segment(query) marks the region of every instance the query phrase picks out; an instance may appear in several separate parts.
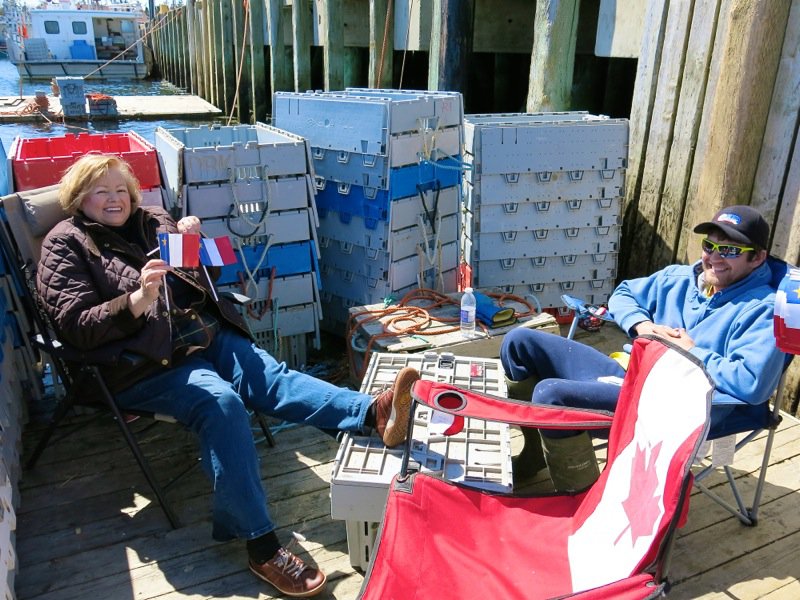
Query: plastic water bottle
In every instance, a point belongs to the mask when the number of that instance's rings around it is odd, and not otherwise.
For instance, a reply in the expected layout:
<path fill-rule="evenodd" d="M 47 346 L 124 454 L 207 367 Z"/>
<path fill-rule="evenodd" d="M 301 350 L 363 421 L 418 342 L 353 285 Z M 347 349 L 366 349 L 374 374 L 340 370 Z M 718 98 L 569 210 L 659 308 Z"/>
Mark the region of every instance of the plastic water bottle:
<path fill-rule="evenodd" d="M 462 296 L 460 308 L 460 327 L 461 333 L 464 338 L 470 338 L 474 336 L 475 330 L 476 306 L 476 300 L 471 287 L 466 287 Z"/>

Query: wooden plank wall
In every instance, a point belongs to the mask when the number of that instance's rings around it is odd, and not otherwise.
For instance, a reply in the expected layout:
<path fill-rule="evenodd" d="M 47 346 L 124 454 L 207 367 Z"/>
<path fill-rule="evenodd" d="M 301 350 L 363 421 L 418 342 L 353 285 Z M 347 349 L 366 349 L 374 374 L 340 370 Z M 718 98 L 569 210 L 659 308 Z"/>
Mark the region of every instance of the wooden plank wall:
<path fill-rule="evenodd" d="M 673 262 L 695 261 L 700 254 L 692 227 L 727 204 L 749 204 L 761 210 L 773 228 L 771 253 L 793 264 L 800 262 L 800 53 L 800 0 L 774 2 L 770 0 L 651 0 L 648 7 L 631 113 L 631 131 L 620 269 L 625 278 L 646 274 Z M 787 409 L 797 411 L 800 364 L 794 364 L 790 372 Z"/>

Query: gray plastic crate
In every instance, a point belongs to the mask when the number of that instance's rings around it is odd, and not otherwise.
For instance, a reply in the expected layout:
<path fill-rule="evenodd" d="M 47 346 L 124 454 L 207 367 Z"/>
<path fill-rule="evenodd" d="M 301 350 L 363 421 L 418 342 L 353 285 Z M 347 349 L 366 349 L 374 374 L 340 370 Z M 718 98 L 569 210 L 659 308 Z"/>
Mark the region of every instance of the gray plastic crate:
<path fill-rule="evenodd" d="M 386 155 L 367 154 L 312 146 L 312 153 L 315 174 L 327 180 L 380 189 L 389 189 L 389 179 L 391 175 L 391 169 L 416 164 L 422 160 L 436 161 L 445 156 L 460 156 L 461 129 L 458 125 L 436 130 L 399 134 L 390 136 Z"/>
<path fill-rule="evenodd" d="M 509 231 L 497 233 L 477 233 L 466 242 L 467 235 L 462 235 L 462 244 L 466 243 L 471 244 L 471 255 L 473 260 L 494 260 L 512 258 L 521 258 L 541 256 L 557 256 L 577 254 L 598 254 L 618 252 L 619 240 L 619 226 L 604 226 L 598 227 L 547 229 L 524 231 Z"/>
<path fill-rule="evenodd" d="M 476 174 L 495 174 L 533 172 L 582 171 L 613 171 L 627 166 L 628 144 L 628 120 L 600 118 L 592 120 L 559 121 L 518 125 L 490 125 L 475 127 L 471 135 L 472 144 L 466 148 L 473 156 L 473 168 Z M 465 132 L 470 128 L 469 121 L 465 121 Z"/>
<path fill-rule="evenodd" d="M 306 141 L 295 134 L 261 123 L 253 125 L 219 126 L 167 129 L 160 127 L 155 131 L 155 146 L 161 156 L 165 180 L 170 191 L 172 205 L 181 206 L 182 202 L 181 192 L 184 184 L 203 183 L 249 179 L 266 179 L 270 177 L 313 174 L 309 147 Z"/>
<path fill-rule="evenodd" d="M 245 319 L 257 342 L 259 341 L 259 334 L 266 332 L 282 337 L 317 332 L 320 318 L 320 307 L 315 303 L 283 307 L 276 310 L 272 309 L 264 309 L 265 300 L 251 301 L 251 307 L 257 316 L 246 315 Z"/>
<path fill-rule="evenodd" d="M 510 201 L 551 201 L 581 198 L 603 198 L 620 197 L 624 194 L 625 178 L 625 169 L 617 169 L 601 171 L 583 171 L 579 170 L 491 174 L 476 174 L 471 168 L 464 171 L 464 182 L 477 196 L 476 200 L 482 204 L 499 203 Z M 467 154 L 464 161 L 471 166 L 473 158 Z"/>
<path fill-rule="evenodd" d="M 467 418 L 464 430 L 453 436 L 441 435 L 449 420 L 439 418 L 429 407 L 419 407 L 416 413 L 412 441 L 412 468 L 483 489 L 507 492 L 512 490 L 510 431 L 506 424 Z M 352 566 L 364 569 L 369 565 L 378 524 L 382 518 L 391 479 L 401 470 L 401 449 L 387 449 L 378 438 L 345 434 L 335 458 L 331 482 L 331 518 L 347 520 L 348 547 Z M 405 366 L 417 367 L 423 379 L 451 383 L 478 392 L 505 397 L 507 392 L 499 359 L 460 357 L 449 353 L 426 352 L 419 354 L 373 354 L 361 387 L 362 393 L 375 394 L 391 385 L 398 371 Z"/>
<path fill-rule="evenodd" d="M 349 315 L 348 310 L 354 306 L 361 306 L 381 303 L 389 299 L 397 301 L 411 291 L 423 287 L 447 293 L 457 291 L 457 267 L 444 271 L 437 271 L 434 267 L 423 271 L 419 283 L 415 275 L 414 281 L 403 286 L 396 286 L 386 279 L 372 279 L 330 267 L 323 266 L 320 273 L 322 282 L 320 295 L 325 319 L 337 315 L 341 316 L 341 323 L 346 322 Z M 338 304 L 331 315 L 330 306 Z"/>
<path fill-rule="evenodd" d="M 602 280 L 576 281 L 565 281 L 553 283 L 538 283 L 530 284 L 516 283 L 509 279 L 505 285 L 493 287 L 506 293 L 523 297 L 535 296 L 542 308 L 556 308 L 563 307 L 562 295 L 566 294 L 580 298 L 588 304 L 606 304 L 615 286 L 614 279 L 604 279 Z M 476 285 L 483 285 L 481 282 Z"/>
<path fill-rule="evenodd" d="M 463 114 L 461 96 L 433 96 L 377 94 L 363 95 L 340 93 L 308 92 L 275 92 L 273 100 L 273 118 L 276 126 L 305 137 L 313 147 L 346 151 L 360 154 L 388 156 L 390 135 L 431 130 L 461 125 Z"/>
<path fill-rule="evenodd" d="M 566 281 L 579 281 L 609 279 L 615 280 L 617 272 L 617 255 L 612 253 L 591 255 L 572 255 L 494 260 L 481 260 L 471 263 L 472 269 L 473 284 L 485 288 L 505 285 L 509 283 L 520 284 L 552 283 Z"/>
<path fill-rule="evenodd" d="M 185 186 L 183 196 L 186 200 L 184 204 L 184 216 L 193 215 L 202 219 L 223 217 L 238 214 L 237 206 L 241 206 L 245 212 L 259 214 L 262 210 L 277 211 L 308 208 L 313 206 L 313 184 L 309 175 L 249 180 L 230 183 L 217 183 Z"/>
<path fill-rule="evenodd" d="M 259 209 L 251 212 L 239 212 L 229 218 L 205 219 L 202 224 L 202 230 L 209 237 L 227 236 L 234 238 L 239 238 L 246 243 L 262 243 L 267 240 L 272 244 L 279 244 L 311 240 L 316 236 L 316 227 L 313 221 L 313 216 L 310 209 L 269 212 L 265 213 Z"/>
<path fill-rule="evenodd" d="M 509 202 L 502 204 L 480 205 L 476 212 L 464 210 L 465 231 L 473 233 L 484 233 L 514 231 L 526 231 L 544 229 L 557 229 L 612 226 L 621 225 L 622 215 L 622 202 L 620 197 L 600 200 L 541 201 L 537 202 Z"/>

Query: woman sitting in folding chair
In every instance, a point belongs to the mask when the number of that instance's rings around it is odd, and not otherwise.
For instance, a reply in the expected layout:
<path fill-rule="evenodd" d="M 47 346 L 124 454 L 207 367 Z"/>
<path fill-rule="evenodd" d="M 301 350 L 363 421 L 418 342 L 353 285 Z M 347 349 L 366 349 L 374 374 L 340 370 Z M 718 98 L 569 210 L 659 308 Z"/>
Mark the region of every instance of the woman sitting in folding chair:
<path fill-rule="evenodd" d="M 768 401 L 778 382 L 786 358 L 775 346 L 773 327 L 775 288 L 766 249 L 770 228 L 762 216 L 750 206 L 730 206 L 719 210 L 712 220 L 695 226 L 694 232 L 704 234 L 701 259 L 693 265 L 672 265 L 650 276 L 622 282 L 609 299 L 609 310 L 616 323 L 631 336 L 649 334 L 664 337 L 701 359 L 716 386 L 711 413 L 711 432 L 735 411 L 746 412 Z M 616 360 L 580 343 L 532 330 L 517 329 L 506 335 L 501 348 L 501 359 L 509 384 L 509 396 L 544 404 L 614 410 L 625 371 Z M 534 430 L 524 430 L 525 445 L 514 466 L 515 482 L 532 476 L 547 465 L 556 490 L 580 490 L 590 485 L 599 474 L 591 439 L 585 432 L 578 435 L 549 431 L 541 436 Z"/>
<path fill-rule="evenodd" d="M 245 322 L 232 304 L 214 293 L 207 275 L 198 269 L 175 269 L 163 260 L 149 257 L 158 246 L 157 233 L 199 233 L 200 223 L 196 217 L 185 217 L 176 224 L 163 209 L 139 207 L 141 193 L 128 165 L 116 156 L 88 155 L 78 160 L 61 179 L 59 198 L 63 209 L 72 216 L 54 227 L 43 242 L 37 281 L 39 293 L 63 340 L 105 365 L 101 369 L 121 408 L 169 414 L 200 436 L 203 467 L 214 486 L 213 535 L 216 540 L 246 539 L 250 570 L 282 592 L 294 596 L 311 596 L 321 591 L 327 577 L 319 570 L 307 565 L 280 544 L 267 508 L 247 407 L 277 418 L 329 430 L 359 431 L 375 428 L 389 447 L 405 441 L 412 383 L 420 376 L 414 369 L 403 369 L 392 387 L 375 398 L 336 386 L 288 368 L 252 342 Z M 124 352 L 141 358 L 135 368 L 107 363 Z"/>

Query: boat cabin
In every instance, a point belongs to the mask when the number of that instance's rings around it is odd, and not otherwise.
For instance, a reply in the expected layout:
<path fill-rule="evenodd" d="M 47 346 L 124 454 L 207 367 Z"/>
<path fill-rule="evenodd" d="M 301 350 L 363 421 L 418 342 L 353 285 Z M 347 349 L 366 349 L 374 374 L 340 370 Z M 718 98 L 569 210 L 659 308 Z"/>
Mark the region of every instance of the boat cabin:
<path fill-rule="evenodd" d="M 30 10 L 27 40 L 40 39 L 45 41 L 48 55 L 40 57 L 27 56 L 28 60 L 42 59 L 46 58 L 60 60 L 109 60 L 123 53 L 119 58 L 126 60 L 139 60 L 143 59 L 141 44 L 137 42 L 139 36 L 137 19 L 138 15 L 132 12 L 80 10 L 54 10 Z M 30 51 L 26 43 L 26 55 Z"/>

